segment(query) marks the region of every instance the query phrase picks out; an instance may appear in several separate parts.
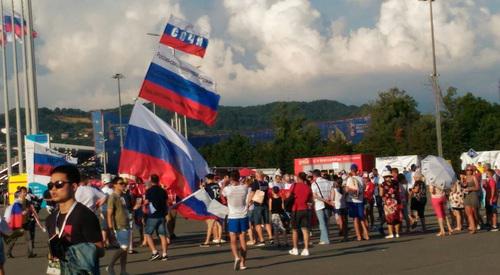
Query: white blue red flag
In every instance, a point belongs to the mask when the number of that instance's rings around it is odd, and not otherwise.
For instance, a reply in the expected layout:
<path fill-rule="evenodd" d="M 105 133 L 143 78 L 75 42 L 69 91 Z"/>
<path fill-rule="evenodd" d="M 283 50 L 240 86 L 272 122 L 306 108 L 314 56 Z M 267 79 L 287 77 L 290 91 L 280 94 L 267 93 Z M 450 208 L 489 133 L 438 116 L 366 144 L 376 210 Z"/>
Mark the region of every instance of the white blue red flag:
<path fill-rule="evenodd" d="M 215 124 L 220 97 L 215 91 L 215 82 L 210 78 L 193 66 L 176 58 L 170 49 L 161 43 L 149 67 L 140 91 L 139 96 L 162 107 L 181 114 L 193 119 L 202 121 L 209 126 Z"/>
<path fill-rule="evenodd" d="M 204 189 L 200 189 L 189 196 L 185 198 L 174 206 L 185 218 L 197 220 L 217 219 L 224 219 L 228 212 L 228 208 L 216 200 L 210 198 L 209 194 Z"/>
<path fill-rule="evenodd" d="M 35 179 L 37 175 L 38 176 L 50 177 L 50 173 L 55 167 L 68 164 L 77 164 L 70 160 L 69 160 L 68 156 L 57 151 L 49 148 L 45 146 L 34 143 L 34 171 Z"/>
<path fill-rule="evenodd" d="M 191 24 L 183 20 L 173 16 L 171 16 L 161 37 L 160 43 L 189 54 L 195 55 L 203 58 L 204 57 L 209 40 L 208 39 L 208 34 L 200 29 L 195 27 Z"/>
<path fill-rule="evenodd" d="M 173 190 L 177 196 L 182 199 L 190 195 L 199 188 L 199 183 L 209 171 L 208 165 L 201 155 L 195 149 L 185 138 L 141 104 L 136 102 L 132 113 L 127 130 L 126 140 L 120 158 L 119 173 L 139 177 L 147 181 L 153 173 L 159 176 L 161 184 L 168 189 Z"/>

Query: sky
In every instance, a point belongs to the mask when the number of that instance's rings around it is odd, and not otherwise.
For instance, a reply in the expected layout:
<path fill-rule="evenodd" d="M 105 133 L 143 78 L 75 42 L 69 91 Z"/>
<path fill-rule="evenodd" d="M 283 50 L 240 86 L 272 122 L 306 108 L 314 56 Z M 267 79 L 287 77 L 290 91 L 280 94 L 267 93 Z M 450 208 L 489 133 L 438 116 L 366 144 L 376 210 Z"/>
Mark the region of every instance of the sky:
<path fill-rule="evenodd" d="M 138 93 L 158 40 L 146 33 L 161 33 L 171 13 L 192 22 L 210 33 L 210 42 L 204 59 L 182 55 L 182 59 L 192 63 L 216 80 L 222 105 L 245 106 L 280 101 L 310 101 L 320 99 L 332 99 L 348 104 L 360 105 L 374 100 L 379 92 L 396 86 L 405 90 L 416 99 L 422 112 L 432 112 L 433 98 L 429 78 L 432 68 L 432 58 L 428 2 L 413 0 L 158 0 L 85 0 L 52 0 L 48 1 L 33 1 L 35 27 L 38 33 L 36 48 L 38 71 L 38 93 L 40 106 L 81 108 L 87 110 L 116 107 L 118 103 L 116 81 L 111 78 L 117 72 L 126 76 L 122 81 L 122 102 L 131 103 Z M 500 79 L 500 1 L 482 0 L 438 0 L 434 2 L 437 64 L 443 91 L 449 86 L 457 87 L 461 94 L 469 92 L 493 102 L 500 102 L 498 83 Z"/>

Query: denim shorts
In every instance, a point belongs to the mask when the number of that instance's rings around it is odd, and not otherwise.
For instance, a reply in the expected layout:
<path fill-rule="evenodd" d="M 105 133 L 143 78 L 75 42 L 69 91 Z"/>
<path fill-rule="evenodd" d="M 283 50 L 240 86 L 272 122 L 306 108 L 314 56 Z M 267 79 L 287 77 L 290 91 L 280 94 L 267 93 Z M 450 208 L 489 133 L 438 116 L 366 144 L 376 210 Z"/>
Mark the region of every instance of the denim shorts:
<path fill-rule="evenodd" d="M 165 218 L 147 218 L 146 221 L 145 229 L 144 230 L 144 234 L 151 235 L 156 231 L 158 235 L 167 236 L 168 236 L 168 231 L 167 231 Z"/>
<path fill-rule="evenodd" d="M 358 218 L 362 220 L 364 220 L 364 207 L 363 203 L 357 203 L 349 202 L 347 203 L 348 207 L 348 213 L 349 217 L 354 218 Z"/>
<path fill-rule="evenodd" d="M 116 230 L 115 233 L 116 239 L 121 249 L 126 250 L 127 250 L 130 240 L 130 230 L 126 229 L 119 229 L 121 230 Z"/>
<path fill-rule="evenodd" d="M 265 205 L 259 206 L 256 205 L 253 211 L 253 224 L 255 225 L 266 224 L 270 224 L 270 220 L 268 207 L 264 206 Z"/>

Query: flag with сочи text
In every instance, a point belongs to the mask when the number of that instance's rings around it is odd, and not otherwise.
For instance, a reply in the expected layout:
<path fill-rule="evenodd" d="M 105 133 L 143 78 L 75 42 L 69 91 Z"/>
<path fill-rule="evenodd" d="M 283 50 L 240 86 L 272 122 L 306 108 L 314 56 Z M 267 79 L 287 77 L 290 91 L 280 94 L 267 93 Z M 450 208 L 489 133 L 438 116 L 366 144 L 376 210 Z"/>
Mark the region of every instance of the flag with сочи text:
<path fill-rule="evenodd" d="M 174 16 L 171 16 L 160 39 L 160 43 L 173 48 L 184 52 L 190 54 L 198 56 L 202 58 L 204 57 L 208 44 L 208 34 L 202 30 L 183 20 Z"/>
<path fill-rule="evenodd" d="M 170 49 L 161 43 L 149 67 L 140 91 L 139 96 L 164 108 L 184 115 L 189 118 L 201 121 L 210 126 L 215 124 L 220 97 L 215 91 L 215 82 L 210 78 L 193 66 L 176 58 Z"/>

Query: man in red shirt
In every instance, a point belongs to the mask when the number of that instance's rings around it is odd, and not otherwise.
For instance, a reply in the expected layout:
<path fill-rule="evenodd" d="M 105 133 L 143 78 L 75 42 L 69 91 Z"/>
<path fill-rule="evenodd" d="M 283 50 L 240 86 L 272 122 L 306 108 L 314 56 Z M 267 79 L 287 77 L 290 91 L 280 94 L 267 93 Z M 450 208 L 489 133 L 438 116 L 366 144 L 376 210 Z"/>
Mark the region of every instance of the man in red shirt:
<path fill-rule="evenodd" d="M 487 178 L 484 186 L 483 186 L 486 192 L 485 205 L 487 216 L 487 218 L 491 225 L 491 231 L 498 231 L 497 224 L 497 205 L 498 195 L 496 183 L 494 176 L 495 172 L 490 169 L 486 171 Z"/>
<path fill-rule="evenodd" d="M 309 211 L 309 207 L 312 203 L 313 199 L 311 187 L 307 183 L 307 176 L 304 172 L 300 172 L 297 178 L 297 182 L 292 185 L 290 189 L 291 191 L 291 195 L 295 196 L 294 204 L 293 204 L 291 217 L 292 229 L 292 233 L 293 249 L 289 251 L 289 254 L 294 255 L 299 255 L 298 248 L 298 230 L 302 230 L 304 241 L 304 248 L 300 254 L 302 256 L 309 256 Z"/>

